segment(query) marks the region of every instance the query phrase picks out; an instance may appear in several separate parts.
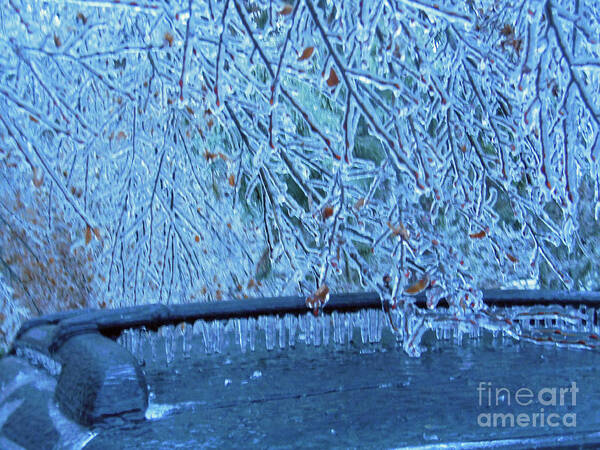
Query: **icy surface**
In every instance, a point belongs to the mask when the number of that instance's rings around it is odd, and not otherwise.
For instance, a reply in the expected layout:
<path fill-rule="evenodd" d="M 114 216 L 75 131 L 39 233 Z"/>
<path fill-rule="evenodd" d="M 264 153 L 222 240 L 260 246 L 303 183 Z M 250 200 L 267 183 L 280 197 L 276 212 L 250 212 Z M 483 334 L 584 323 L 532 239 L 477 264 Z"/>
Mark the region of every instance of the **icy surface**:
<path fill-rule="evenodd" d="M 190 360 L 178 359 L 168 368 L 162 362 L 146 364 L 145 372 L 154 397 L 151 403 L 170 411 L 158 419 L 103 431 L 89 444 L 89 449 L 103 449 L 115 442 L 130 448 L 169 447 L 289 447 L 291 442 L 307 447 L 384 448 L 448 444 L 448 448 L 492 448 L 553 447 L 567 439 L 581 439 L 583 434 L 594 433 L 593 441 L 597 447 L 600 417 L 597 413 L 600 396 L 597 371 L 600 353 L 534 345 L 501 337 L 493 338 L 484 330 L 479 340 L 465 339 L 461 346 L 425 338 L 428 349 L 420 358 L 409 358 L 395 347 L 394 338 L 386 331 L 380 351 L 365 353 L 358 328 L 355 339 L 344 351 L 300 344 L 293 349 L 267 351 L 264 344 L 253 353 L 230 352 L 199 356 Z M 535 397 L 533 403 L 525 407 L 516 404 L 514 393 L 525 386 L 536 393 L 541 389 L 569 387 L 575 381 L 579 390 L 575 404 L 571 404 L 569 393 L 564 406 L 545 404 L 544 413 L 577 413 L 576 427 L 543 425 L 482 427 L 477 424 L 478 414 L 490 412 L 538 414 L 542 406 Z M 493 400 L 496 388 L 507 388 L 511 393 L 511 404 L 504 398 L 490 408 L 485 395 L 479 404 L 477 387 L 482 383 L 491 383 Z M 428 436 L 436 435 L 440 441 L 424 442 L 424 433 Z M 263 374 L 258 380 L 248 380 L 257 369 Z M 224 377 L 232 381 L 224 386 Z M 576 440 L 571 446 L 581 445 Z"/>
<path fill-rule="evenodd" d="M 596 289 L 600 203 L 600 45 L 599 14 L 594 0 L 541 2 L 452 1 L 346 2 L 303 0 L 290 3 L 240 0 L 210 1 L 6 1 L 0 14 L 0 273 L 0 338 L 7 343 L 22 317 L 73 307 L 96 306 L 104 308 L 142 303 L 204 301 L 299 293 L 317 305 L 327 293 L 374 289 L 397 307 L 395 330 L 407 353 L 419 355 L 419 336 L 438 322 L 455 324 L 467 334 L 474 327 L 497 327 L 499 322 L 482 309 L 480 288 L 523 285 L 575 289 Z M 287 344 L 276 320 L 238 325 L 246 346 L 253 349 L 255 327 L 266 328 L 269 349 Z M 328 334 L 328 323 L 310 318 L 291 324 L 311 339 L 345 340 L 343 328 Z M 211 352 L 220 352 L 220 324 L 196 324 Z M 426 290 L 430 311 L 422 314 L 414 310 L 411 294 Z M 365 343 L 378 340 L 378 322 L 363 317 Z M 190 334 L 190 328 L 160 330 L 167 343 Z M 451 310 L 439 312 L 434 308 L 441 297 L 450 299 Z"/>

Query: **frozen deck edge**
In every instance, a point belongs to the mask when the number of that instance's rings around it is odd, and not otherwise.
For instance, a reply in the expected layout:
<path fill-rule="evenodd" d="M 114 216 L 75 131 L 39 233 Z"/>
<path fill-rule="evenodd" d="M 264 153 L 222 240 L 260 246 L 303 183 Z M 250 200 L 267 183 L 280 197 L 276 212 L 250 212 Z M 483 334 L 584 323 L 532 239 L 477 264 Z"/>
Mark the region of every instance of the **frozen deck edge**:
<path fill-rule="evenodd" d="M 92 425 L 118 418 L 143 419 L 148 403 L 148 389 L 144 374 L 137 360 L 114 340 L 123 330 L 142 326 L 151 329 L 183 322 L 192 323 L 198 320 L 207 321 L 289 314 L 301 315 L 307 312 L 305 297 L 289 296 L 231 301 L 170 305 L 152 304 L 108 310 L 79 310 L 62 312 L 33 319 L 25 323 L 19 331 L 11 353 L 36 360 L 58 378 L 54 396 L 65 415 L 82 425 Z M 483 292 L 483 301 L 490 306 L 505 307 L 524 305 L 562 305 L 600 307 L 600 292 L 590 292 L 500 290 L 491 290 Z M 388 309 L 375 292 L 331 295 L 322 313 L 351 312 L 366 309 Z M 426 307 L 425 295 L 415 297 L 415 304 L 422 309 Z M 440 307 L 448 307 L 447 303 L 441 302 Z"/>

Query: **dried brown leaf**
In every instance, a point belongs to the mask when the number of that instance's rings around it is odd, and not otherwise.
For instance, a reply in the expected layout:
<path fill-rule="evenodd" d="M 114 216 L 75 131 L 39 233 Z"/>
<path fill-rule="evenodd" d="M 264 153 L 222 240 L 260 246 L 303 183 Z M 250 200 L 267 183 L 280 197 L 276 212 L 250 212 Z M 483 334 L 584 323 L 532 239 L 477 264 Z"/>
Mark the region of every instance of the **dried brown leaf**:
<path fill-rule="evenodd" d="M 285 4 L 281 10 L 279 11 L 279 15 L 281 15 L 283 16 L 291 14 L 293 10 L 293 6 L 289 4 Z"/>
<path fill-rule="evenodd" d="M 303 61 L 309 59 L 312 55 L 314 51 L 314 47 L 313 46 L 309 46 L 304 49 L 301 55 L 298 59 L 298 61 Z"/>
<path fill-rule="evenodd" d="M 329 78 L 327 80 L 327 85 L 330 87 L 334 87 L 339 83 L 339 79 L 336 73 L 332 67 L 330 70 Z"/>

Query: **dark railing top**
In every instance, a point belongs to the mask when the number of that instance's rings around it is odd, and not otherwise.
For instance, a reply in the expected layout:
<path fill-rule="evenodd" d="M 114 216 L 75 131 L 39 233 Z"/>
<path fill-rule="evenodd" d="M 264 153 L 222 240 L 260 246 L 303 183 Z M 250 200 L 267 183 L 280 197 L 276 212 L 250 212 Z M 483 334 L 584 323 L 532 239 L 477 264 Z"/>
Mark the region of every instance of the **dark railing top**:
<path fill-rule="evenodd" d="M 17 338 L 30 329 L 39 325 L 57 325 L 53 341 L 53 347 L 58 348 L 71 336 L 90 331 L 98 331 L 106 335 L 113 336 L 128 328 L 143 327 L 150 329 L 156 329 L 161 326 L 185 322 L 192 323 L 199 319 L 207 321 L 256 317 L 266 315 L 305 314 L 308 310 L 305 297 L 293 296 L 258 298 L 242 300 L 177 304 L 150 304 L 107 310 L 88 309 L 62 312 L 33 319 L 23 324 Z M 483 302 L 489 306 L 504 307 L 546 305 L 562 305 L 600 307 L 600 292 L 551 291 L 547 290 L 484 290 L 483 295 Z M 322 313 L 345 312 L 386 307 L 375 292 L 362 293 L 332 294 L 322 309 Z M 425 296 L 421 294 L 414 297 L 415 305 L 420 308 L 426 308 Z M 438 304 L 438 308 L 448 308 L 448 303 L 444 300 Z"/>

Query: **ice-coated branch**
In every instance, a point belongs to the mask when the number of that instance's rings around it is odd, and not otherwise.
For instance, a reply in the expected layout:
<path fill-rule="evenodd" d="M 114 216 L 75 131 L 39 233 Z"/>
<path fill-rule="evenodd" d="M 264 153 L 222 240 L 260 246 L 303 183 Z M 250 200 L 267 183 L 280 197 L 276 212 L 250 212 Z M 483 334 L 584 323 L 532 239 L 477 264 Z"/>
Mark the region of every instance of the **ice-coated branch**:
<path fill-rule="evenodd" d="M 16 199 L 8 215 L 12 233 L 0 233 L 0 247 L 10 249 L 29 242 L 42 265 L 62 267 L 89 265 L 89 271 L 72 282 L 95 305 L 106 308 L 130 303 L 177 302 L 302 294 L 319 303 L 330 292 L 372 289 L 396 307 L 394 326 L 410 354 L 418 354 L 419 335 L 435 325 L 502 327 L 518 332 L 476 300 L 480 288 L 517 286 L 558 287 L 568 278 L 578 290 L 598 287 L 587 260 L 600 257 L 590 244 L 599 240 L 600 182 L 599 63 L 597 6 L 590 0 L 507 3 L 409 0 L 375 2 L 207 0 L 55 2 L 9 0 L 1 16 L 0 57 L 0 180 L 16 180 L 8 191 Z M 413 310 L 415 292 L 427 295 L 428 312 Z M 435 309 L 441 297 L 449 299 L 452 315 Z M 49 279 L 42 289 L 64 295 Z M 70 279 L 67 270 L 53 281 Z M 41 289 L 25 286 L 33 296 Z M 14 290 L 24 291 L 15 278 Z"/>
<path fill-rule="evenodd" d="M 575 69 L 573 56 L 569 51 L 568 46 L 555 18 L 553 10 L 550 1 L 546 5 L 546 11 L 550 25 L 554 32 L 560 52 L 566 60 L 569 72 L 579 91 L 581 98 L 597 126 L 600 126 L 600 112 L 596 106 L 582 79 L 580 73 Z"/>
<path fill-rule="evenodd" d="M 17 147 L 33 170 L 34 164 L 34 160 L 27 147 L 31 148 L 44 169 L 45 173 L 47 173 L 61 192 L 66 200 L 87 226 L 94 230 L 95 227 L 94 222 L 85 212 L 67 191 L 66 187 L 65 187 L 51 168 L 50 165 L 44 156 L 34 144 L 27 146 L 21 140 L 25 135 L 16 124 L 12 124 L 18 131 L 22 138 L 17 137 L 4 115 L 0 115 L 0 120 L 4 126 L 5 129 L 12 139 Z"/>

